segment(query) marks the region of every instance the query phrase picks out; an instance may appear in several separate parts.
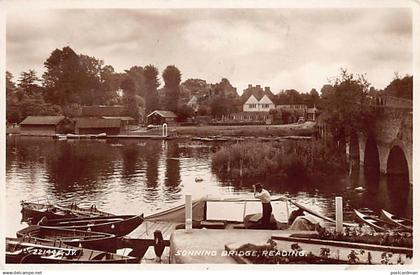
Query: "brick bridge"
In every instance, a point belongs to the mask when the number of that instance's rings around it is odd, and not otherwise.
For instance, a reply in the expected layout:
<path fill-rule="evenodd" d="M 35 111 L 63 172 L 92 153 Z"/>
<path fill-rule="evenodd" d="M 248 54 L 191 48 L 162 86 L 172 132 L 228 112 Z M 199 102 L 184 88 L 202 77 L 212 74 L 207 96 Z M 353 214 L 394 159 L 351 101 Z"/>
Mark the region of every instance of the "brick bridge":
<path fill-rule="evenodd" d="M 412 138 L 413 134 L 412 101 L 404 99 L 391 97 L 387 96 L 373 99 L 371 106 L 377 109 L 378 113 L 378 118 L 376 124 L 369 129 L 368 134 L 356 133 L 350 140 L 347 147 L 350 159 L 361 164 L 366 169 L 372 169 L 388 175 L 404 175 L 408 176 L 409 181 L 412 185 L 412 174 L 413 142 Z"/>

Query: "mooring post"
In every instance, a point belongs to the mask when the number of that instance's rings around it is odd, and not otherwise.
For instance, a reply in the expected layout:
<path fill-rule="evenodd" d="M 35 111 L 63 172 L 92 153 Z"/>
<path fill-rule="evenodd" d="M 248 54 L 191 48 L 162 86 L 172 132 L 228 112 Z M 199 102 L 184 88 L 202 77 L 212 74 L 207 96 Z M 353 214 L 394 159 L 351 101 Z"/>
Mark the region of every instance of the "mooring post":
<path fill-rule="evenodd" d="M 343 204 L 342 197 L 337 197 L 335 198 L 336 210 L 336 232 L 338 233 L 342 233 L 343 231 Z"/>
<path fill-rule="evenodd" d="M 186 194 L 185 197 L 185 229 L 186 233 L 190 233 L 192 230 L 192 195 L 190 194 Z"/>
<path fill-rule="evenodd" d="M 164 123 L 162 126 L 162 137 L 167 137 L 168 133 L 167 123 Z"/>

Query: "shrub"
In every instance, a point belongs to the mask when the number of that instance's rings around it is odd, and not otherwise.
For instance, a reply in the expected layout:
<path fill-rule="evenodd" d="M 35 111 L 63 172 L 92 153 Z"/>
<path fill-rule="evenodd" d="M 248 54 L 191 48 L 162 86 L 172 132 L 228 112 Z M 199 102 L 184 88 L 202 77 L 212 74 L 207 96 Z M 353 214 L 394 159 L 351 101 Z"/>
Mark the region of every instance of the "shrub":
<path fill-rule="evenodd" d="M 248 142 L 239 143 L 232 145 L 226 145 L 220 148 L 212 157 L 212 168 L 218 174 L 224 176 L 236 177 L 240 176 L 245 177 L 263 177 L 274 174 L 284 174 L 290 177 L 302 177 L 326 175 L 332 171 L 337 171 L 344 170 L 345 165 L 345 156 L 341 156 L 324 145 L 317 142 L 299 141 L 287 141 L 279 143 L 266 143 L 255 141 L 246 141 Z"/>

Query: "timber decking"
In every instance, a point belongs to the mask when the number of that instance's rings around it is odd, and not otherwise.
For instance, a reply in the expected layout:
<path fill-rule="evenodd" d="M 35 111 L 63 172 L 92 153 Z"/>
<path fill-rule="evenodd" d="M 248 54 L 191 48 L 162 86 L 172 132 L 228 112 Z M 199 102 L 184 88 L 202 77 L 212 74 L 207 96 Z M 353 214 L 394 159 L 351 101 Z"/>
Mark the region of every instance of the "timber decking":
<path fill-rule="evenodd" d="M 153 244 L 154 236 L 154 232 L 157 230 L 161 231 L 165 244 L 165 245 L 169 245 L 169 241 L 172 233 L 174 232 L 176 227 L 179 224 L 175 223 L 162 221 L 144 221 L 139 227 L 128 235 L 125 239 L 132 239 L 144 241 L 148 243 Z"/>

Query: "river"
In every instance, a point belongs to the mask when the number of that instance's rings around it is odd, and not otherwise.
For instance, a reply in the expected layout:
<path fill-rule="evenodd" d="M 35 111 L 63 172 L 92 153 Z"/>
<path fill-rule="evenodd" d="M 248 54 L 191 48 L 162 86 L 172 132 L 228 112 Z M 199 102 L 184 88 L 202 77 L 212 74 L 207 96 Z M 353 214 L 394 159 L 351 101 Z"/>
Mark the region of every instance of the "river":
<path fill-rule="evenodd" d="M 117 214 L 125 214 L 150 213 L 181 203 L 185 193 L 190 193 L 196 198 L 209 194 L 215 197 L 252 196 L 252 181 L 244 181 L 232 179 L 221 179 L 211 171 L 211 155 L 221 144 L 193 142 L 189 140 L 70 140 L 62 141 L 39 137 L 9 136 L 6 140 L 6 222 L 5 228 L 7 236 L 15 236 L 16 231 L 26 226 L 21 222 L 20 201 L 46 197 L 52 202 L 75 201 L 95 204 L 99 209 Z M 384 175 L 367 180 L 363 172 L 354 169 L 352 175 L 341 175 L 328 180 L 319 179 L 305 180 L 290 179 L 286 181 L 273 179 L 262 182 L 272 194 L 287 195 L 295 200 L 329 216 L 334 217 L 334 196 L 343 196 L 345 219 L 350 221 L 353 217 L 351 209 L 365 207 L 378 211 L 382 209 L 407 217 L 412 217 L 412 186 L 402 183 L 407 179 L 400 177 L 389 178 Z M 359 192 L 354 189 L 360 185 L 366 190 Z"/>

